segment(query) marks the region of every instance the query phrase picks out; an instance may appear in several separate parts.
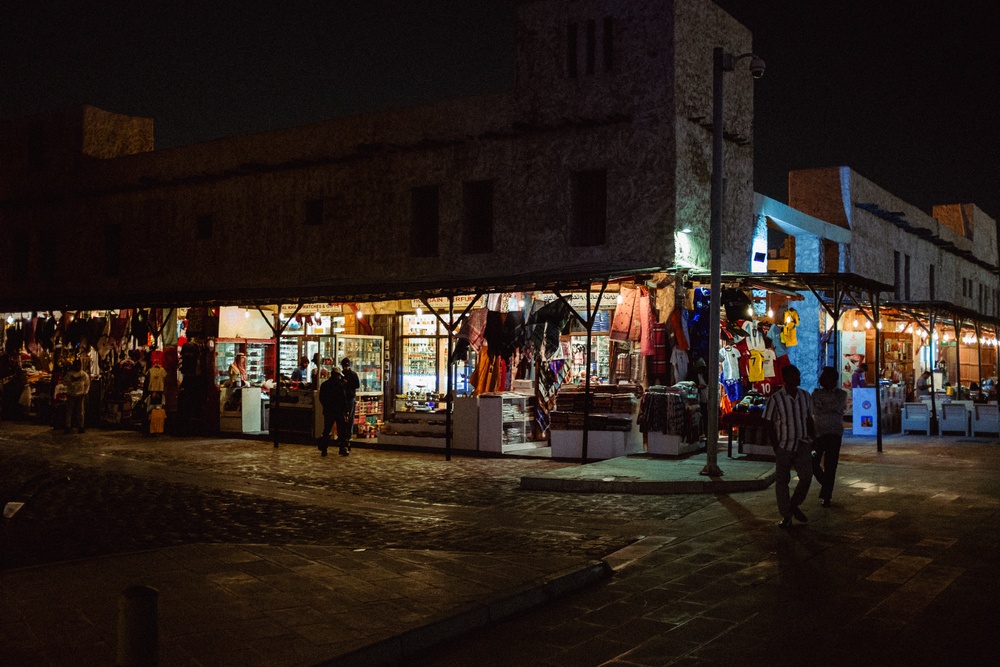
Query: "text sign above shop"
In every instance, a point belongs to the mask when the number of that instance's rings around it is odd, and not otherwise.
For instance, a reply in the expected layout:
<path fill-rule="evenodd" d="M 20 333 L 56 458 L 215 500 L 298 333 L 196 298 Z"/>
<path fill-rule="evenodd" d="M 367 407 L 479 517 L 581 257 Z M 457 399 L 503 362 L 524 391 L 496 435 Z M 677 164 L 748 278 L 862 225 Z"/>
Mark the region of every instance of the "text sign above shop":
<path fill-rule="evenodd" d="M 598 293 L 591 293 L 590 304 L 598 304 L 596 307 L 600 309 L 613 309 L 617 306 L 618 293 L 613 293 L 605 292 L 601 297 L 599 305 L 597 301 Z M 580 293 L 577 292 L 563 295 L 570 306 L 579 312 L 587 309 L 587 297 L 586 293 Z M 535 295 L 535 299 L 545 302 L 553 301 L 558 298 L 554 293 L 541 293 Z"/>
<path fill-rule="evenodd" d="M 453 297 L 453 307 L 463 309 L 474 301 L 476 295 L 460 295 Z M 449 305 L 448 297 L 434 297 L 427 299 L 427 304 L 436 310 L 447 309 Z M 424 307 L 424 302 L 418 299 L 412 299 L 410 305 L 414 308 L 420 308 Z M 485 300 L 482 304 L 485 305 Z"/>
<path fill-rule="evenodd" d="M 338 314 L 344 312 L 344 304 L 314 303 L 302 304 L 301 308 L 296 304 L 282 304 L 281 309 L 282 314 L 288 316 L 296 312 L 297 308 L 300 315 L 312 315 L 318 312 L 323 315 Z"/>

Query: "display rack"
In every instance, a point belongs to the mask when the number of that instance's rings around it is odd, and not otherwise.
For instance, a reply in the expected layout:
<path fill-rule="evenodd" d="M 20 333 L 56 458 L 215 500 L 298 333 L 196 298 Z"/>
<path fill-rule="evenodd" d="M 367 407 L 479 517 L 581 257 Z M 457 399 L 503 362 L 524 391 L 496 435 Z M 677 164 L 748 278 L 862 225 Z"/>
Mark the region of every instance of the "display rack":
<path fill-rule="evenodd" d="M 883 335 L 883 377 L 896 383 L 905 382 L 913 378 L 913 351 L 912 334 L 894 334 L 886 331 Z"/>
<path fill-rule="evenodd" d="M 534 427 L 535 397 L 509 392 L 502 393 L 486 393 L 479 396 L 479 447 L 480 451 L 502 452 L 528 448 L 533 441 Z"/>

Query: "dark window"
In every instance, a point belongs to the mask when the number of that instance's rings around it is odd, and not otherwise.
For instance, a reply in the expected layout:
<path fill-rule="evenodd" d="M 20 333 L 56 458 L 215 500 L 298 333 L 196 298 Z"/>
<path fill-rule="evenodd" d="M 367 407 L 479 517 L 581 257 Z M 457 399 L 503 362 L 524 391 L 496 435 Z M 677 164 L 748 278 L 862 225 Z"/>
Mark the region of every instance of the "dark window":
<path fill-rule="evenodd" d="M 963 297 L 967 297 L 967 279 L 963 277 L 962 280 L 962 293 Z"/>
<path fill-rule="evenodd" d="M 590 75 L 594 74 L 595 69 L 596 51 L 596 24 L 594 20 L 588 20 L 586 28 L 586 73 Z"/>
<path fill-rule="evenodd" d="M 119 224 L 107 224 L 104 231 L 105 242 L 104 246 L 105 274 L 106 277 L 119 277 L 121 274 L 121 260 L 122 226 Z"/>
<path fill-rule="evenodd" d="M 936 289 L 935 282 L 935 266 L 930 264 L 929 269 L 929 299 L 933 302 L 936 298 L 935 293 Z"/>
<path fill-rule="evenodd" d="M 44 158 L 44 126 L 40 121 L 32 124 L 29 130 L 28 143 L 28 165 L 31 170 L 39 170 L 43 169 L 45 165 Z"/>
<path fill-rule="evenodd" d="M 28 274 L 30 262 L 30 244 L 27 235 L 19 234 L 13 240 L 12 248 L 13 254 L 12 261 L 10 264 L 12 271 L 12 277 L 14 282 L 26 282 L 28 279 Z"/>
<path fill-rule="evenodd" d="M 493 251 L 494 195 L 494 181 L 473 181 L 464 183 L 463 194 L 464 216 L 463 252 L 469 254 L 489 253 Z"/>
<path fill-rule="evenodd" d="M 612 71 L 614 63 L 614 40 L 613 19 L 610 17 L 605 17 L 603 21 L 603 62 L 605 71 Z"/>
<path fill-rule="evenodd" d="M 566 62 L 567 76 L 572 78 L 577 76 L 578 72 L 577 63 L 578 39 L 576 23 L 569 23 L 567 27 L 567 42 Z"/>
<path fill-rule="evenodd" d="M 978 309 L 981 314 L 984 310 L 984 285 L 979 283 L 978 290 Z"/>
<path fill-rule="evenodd" d="M 901 300 L 901 255 L 899 251 L 894 251 L 894 295 L 897 300 Z"/>
<path fill-rule="evenodd" d="M 412 219 L 410 243 L 411 247 L 411 254 L 416 257 L 434 257 L 438 255 L 439 217 L 439 190 L 437 186 L 423 186 L 412 189 Z"/>
<path fill-rule="evenodd" d="M 909 255 L 905 255 L 904 264 L 904 280 L 905 300 L 909 301 L 911 298 L 910 264 L 911 259 Z"/>
<path fill-rule="evenodd" d="M 607 173 L 603 170 L 576 172 L 573 176 L 572 205 L 572 229 L 570 245 L 577 246 L 595 246 L 605 244 L 607 215 Z"/>
<path fill-rule="evenodd" d="M 197 239 L 202 240 L 211 238 L 213 234 L 213 215 L 199 215 L 196 220 L 196 225 Z"/>
<path fill-rule="evenodd" d="M 315 226 L 322 225 L 324 220 L 324 201 L 320 198 L 306 201 L 306 206 L 304 224 L 308 226 Z"/>

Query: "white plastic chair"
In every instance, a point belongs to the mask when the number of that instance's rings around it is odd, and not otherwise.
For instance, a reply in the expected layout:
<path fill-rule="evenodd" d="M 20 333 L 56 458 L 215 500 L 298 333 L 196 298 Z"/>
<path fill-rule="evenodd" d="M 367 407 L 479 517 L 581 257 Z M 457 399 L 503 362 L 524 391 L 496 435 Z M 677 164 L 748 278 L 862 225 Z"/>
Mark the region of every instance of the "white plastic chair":
<path fill-rule="evenodd" d="M 939 429 L 941 433 L 959 431 L 967 437 L 970 433 L 970 415 L 968 410 L 964 404 L 958 403 L 949 403 L 942 406 L 941 411 L 941 417 L 939 421 Z"/>
<path fill-rule="evenodd" d="M 974 408 L 972 423 L 972 436 L 978 436 L 981 432 L 996 434 L 1000 435 L 1000 406 L 993 404 L 976 404 Z"/>
<path fill-rule="evenodd" d="M 904 435 L 908 431 L 921 431 L 930 436 L 930 409 L 924 402 L 908 402 L 903 404 L 901 423 L 901 430 Z"/>

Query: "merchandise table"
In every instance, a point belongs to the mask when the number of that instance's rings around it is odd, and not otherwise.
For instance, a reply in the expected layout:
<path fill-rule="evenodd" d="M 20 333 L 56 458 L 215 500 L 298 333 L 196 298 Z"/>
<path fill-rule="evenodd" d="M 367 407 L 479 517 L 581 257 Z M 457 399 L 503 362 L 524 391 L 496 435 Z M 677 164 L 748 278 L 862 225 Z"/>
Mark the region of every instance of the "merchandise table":
<path fill-rule="evenodd" d="M 738 430 L 738 447 L 743 445 L 746 440 L 746 436 L 748 431 L 752 432 L 757 429 L 767 430 L 769 422 L 763 418 L 760 414 L 749 412 L 731 412 L 720 417 L 719 424 L 720 428 L 725 429 L 728 434 L 728 456 L 732 459 L 733 439 L 733 431 Z"/>

